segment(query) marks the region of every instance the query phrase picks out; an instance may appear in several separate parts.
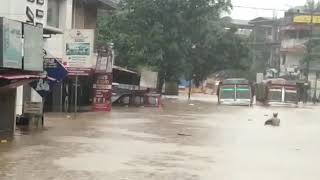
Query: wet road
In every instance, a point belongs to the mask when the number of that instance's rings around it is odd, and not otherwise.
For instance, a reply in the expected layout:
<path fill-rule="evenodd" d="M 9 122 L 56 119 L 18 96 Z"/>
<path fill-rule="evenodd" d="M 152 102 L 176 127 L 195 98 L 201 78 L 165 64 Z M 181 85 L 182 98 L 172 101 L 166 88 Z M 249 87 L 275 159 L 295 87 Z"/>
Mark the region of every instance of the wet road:
<path fill-rule="evenodd" d="M 320 176 L 319 168 L 317 164 L 320 160 L 319 151 L 320 153 L 320 120 L 318 115 L 320 108 L 316 107 L 289 108 L 277 107 L 268 108 L 256 106 L 251 108 L 245 107 L 218 106 L 213 102 L 208 101 L 204 102 L 194 101 L 193 106 L 183 101 L 167 100 L 163 109 L 143 108 L 117 108 L 111 113 L 88 113 L 79 115 L 77 119 L 68 118 L 64 115 L 54 114 L 47 114 L 45 130 L 28 134 L 16 134 L 14 140 L 7 143 L 0 144 L 0 179 L 11 180 L 112 180 L 211 180 L 215 179 L 224 180 L 282 180 L 286 179 L 295 180 L 318 180 Z M 263 127 L 264 122 L 273 112 L 278 112 L 281 120 L 281 128 Z"/>

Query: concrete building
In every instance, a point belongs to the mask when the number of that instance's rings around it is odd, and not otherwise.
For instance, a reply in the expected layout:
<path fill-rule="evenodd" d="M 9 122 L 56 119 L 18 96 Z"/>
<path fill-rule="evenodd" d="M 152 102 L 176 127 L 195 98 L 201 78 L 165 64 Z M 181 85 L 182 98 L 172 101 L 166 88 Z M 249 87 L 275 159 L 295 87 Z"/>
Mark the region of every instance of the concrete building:
<path fill-rule="evenodd" d="M 99 10 L 111 10 L 116 8 L 117 1 L 107 0 L 65 0 L 62 4 L 60 0 L 60 5 L 54 4 L 55 0 L 48 0 L 50 5 L 50 1 L 52 1 L 52 7 L 60 7 L 56 8 L 48 9 L 49 12 L 56 12 L 51 15 L 58 18 L 51 18 L 48 15 L 48 19 L 52 21 L 50 24 L 62 32 L 70 31 L 70 29 L 90 29 L 95 31 L 97 26 L 97 18 Z M 45 111 L 73 111 L 75 102 L 75 83 L 76 79 L 74 73 L 70 73 L 68 77 L 65 79 L 64 83 L 54 88 L 51 94 L 46 98 Z M 44 48 L 67 66 L 68 66 L 68 60 L 65 55 L 66 47 L 66 33 L 62 34 L 56 34 L 47 39 Z M 81 106 L 89 106 L 90 104 L 92 85 L 92 74 L 90 75 L 79 76 L 78 93 L 79 99 L 77 103 Z M 92 56 L 91 66 L 87 67 L 86 71 L 95 68 L 96 56 Z M 96 45 L 94 45 L 94 53 L 96 53 Z M 74 70 L 68 69 L 72 72 Z"/>
<path fill-rule="evenodd" d="M 311 88 L 309 92 L 309 96 L 310 100 L 313 96 L 319 97 L 320 91 L 318 78 L 320 70 L 320 60 L 313 58 L 311 63 L 310 61 L 309 71 L 308 72 L 305 59 L 307 55 L 307 43 L 309 42 L 311 35 L 314 39 L 316 35 L 320 33 L 320 22 L 315 21 L 313 22 L 312 35 L 311 32 L 310 20 L 311 18 L 310 13 L 304 11 L 304 7 L 298 7 L 289 10 L 285 13 L 285 17 L 282 19 L 281 28 L 281 56 L 280 75 L 289 78 L 298 80 L 302 82 L 308 78 Z M 315 12 L 314 15 L 316 18 L 320 17 L 320 12 Z M 313 54 L 317 51 L 315 48 Z M 308 17 L 309 19 L 310 22 L 308 22 Z"/>
<path fill-rule="evenodd" d="M 97 15 L 98 9 L 114 9 L 116 4 L 116 3 L 111 0 L 2 0 L 0 8 L 0 17 L 4 17 L 22 23 L 26 23 L 43 28 L 43 48 L 55 58 L 62 62 L 67 61 L 65 58 L 65 38 L 64 33 L 71 29 L 96 29 Z M 0 133 L 4 132 L 11 134 L 14 132 L 15 126 L 15 114 L 21 114 L 23 110 L 23 104 L 25 101 L 42 102 L 42 97 L 27 84 L 42 77 L 39 71 L 14 70 L 5 68 L 0 68 L 0 112 L 1 116 L 0 121 Z M 58 98 L 51 98 L 55 101 L 50 103 L 60 106 L 62 104 L 61 91 L 62 88 L 57 87 L 52 96 Z M 39 62 L 42 66 L 43 62 Z"/>
<path fill-rule="evenodd" d="M 280 44 L 279 39 L 279 29 L 278 20 L 273 18 L 258 17 L 248 22 L 253 25 L 252 29 L 252 55 L 253 59 L 252 66 L 252 71 L 256 73 L 273 72 L 271 75 L 273 77 L 277 77 L 279 70 L 279 48 Z"/>
<path fill-rule="evenodd" d="M 292 76 L 297 79 L 300 78 L 300 66 L 304 57 L 306 53 L 306 44 L 309 39 L 310 35 L 310 26 L 306 24 L 297 24 L 293 22 L 294 16 L 298 14 L 298 11 L 295 12 L 291 11 L 285 12 L 285 16 L 282 20 L 281 31 L 281 46 L 280 50 L 281 54 L 280 73 L 281 76 Z"/>

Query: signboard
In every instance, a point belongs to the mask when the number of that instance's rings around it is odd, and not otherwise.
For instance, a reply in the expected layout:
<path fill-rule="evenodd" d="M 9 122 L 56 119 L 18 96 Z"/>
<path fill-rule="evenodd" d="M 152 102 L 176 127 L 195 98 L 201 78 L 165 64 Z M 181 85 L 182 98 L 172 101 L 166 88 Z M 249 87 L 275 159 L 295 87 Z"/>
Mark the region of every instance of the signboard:
<path fill-rule="evenodd" d="M 4 18 L 0 18 L 0 67 L 5 68 L 22 69 L 22 24 L 19 22 L 11 20 Z"/>
<path fill-rule="evenodd" d="M 74 30 L 69 30 L 65 32 L 65 57 L 64 59 L 66 66 L 70 73 L 75 72 L 73 73 L 77 75 L 78 70 L 76 69 L 82 69 L 81 71 L 85 69 L 86 69 L 86 71 L 90 70 L 92 67 L 92 61 L 94 57 L 93 51 L 94 45 L 94 30 L 90 29 L 72 29 Z"/>
<path fill-rule="evenodd" d="M 62 64 L 59 63 L 59 61 L 53 58 L 49 58 L 45 59 L 45 73 L 46 73 L 48 78 L 39 80 L 31 83 L 30 86 L 38 92 L 41 97 L 46 97 L 51 91 L 54 85 L 60 82 L 66 77 L 68 73 L 66 69 L 64 68 Z"/>
<path fill-rule="evenodd" d="M 146 88 L 156 88 L 157 86 L 158 74 L 159 73 L 150 71 L 144 70 L 141 72 L 140 85 L 141 87 Z"/>
<path fill-rule="evenodd" d="M 102 48 L 100 51 L 97 59 L 95 72 L 98 73 L 112 73 L 113 66 L 114 62 L 114 54 L 113 45 L 111 44 L 106 48 Z"/>
<path fill-rule="evenodd" d="M 311 16 L 309 15 L 298 15 L 294 17 L 293 20 L 294 23 L 309 24 L 311 23 Z M 313 20 L 312 23 L 315 24 L 320 24 L 320 16 L 313 16 Z"/>
<path fill-rule="evenodd" d="M 93 108 L 92 106 L 93 111 L 97 112 L 98 111 L 111 111 L 112 103 L 111 99 L 112 95 L 112 74 L 110 73 L 109 73 L 102 75 L 98 74 L 96 77 L 95 83 L 93 86 L 94 91 L 93 94 Z"/>
<path fill-rule="evenodd" d="M 42 102 L 25 102 L 24 104 L 23 111 L 24 113 L 31 114 L 36 114 L 41 115 L 43 111 L 41 110 L 43 110 L 42 106 Z"/>
<path fill-rule="evenodd" d="M 44 57 L 43 50 L 43 29 L 38 27 L 27 24 L 24 24 L 24 53 L 23 68 L 24 70 L 33 71 L 43 71 L 43 55 Z"/>

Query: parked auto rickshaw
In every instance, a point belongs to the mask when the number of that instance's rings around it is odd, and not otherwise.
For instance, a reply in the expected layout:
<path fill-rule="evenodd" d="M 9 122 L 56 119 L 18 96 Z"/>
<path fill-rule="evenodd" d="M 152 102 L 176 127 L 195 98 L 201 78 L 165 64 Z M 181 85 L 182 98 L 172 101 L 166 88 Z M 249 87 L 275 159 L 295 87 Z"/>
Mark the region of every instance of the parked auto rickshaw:
<path fill-rule="evenodd" d="M 257 85 L 257 100 L 269 105 L 276 104 L 297 104 L 298 102 L 298 90 L 296 82 L 292 81 L 288 81 L 284 79 L 268 79 Z"/>
<path fill-rule="evenodd" d="M 217 94 L 218 96 L 218 102 L 219 104 L 240 105 L 246 105 L 251 106 L 253 102 L 253 90 L 252 86 L 249 82 L 249 81 L 245 79 L 240 78 L 238 79 L 227 79 L 221 82 L 220 83 Z"/>

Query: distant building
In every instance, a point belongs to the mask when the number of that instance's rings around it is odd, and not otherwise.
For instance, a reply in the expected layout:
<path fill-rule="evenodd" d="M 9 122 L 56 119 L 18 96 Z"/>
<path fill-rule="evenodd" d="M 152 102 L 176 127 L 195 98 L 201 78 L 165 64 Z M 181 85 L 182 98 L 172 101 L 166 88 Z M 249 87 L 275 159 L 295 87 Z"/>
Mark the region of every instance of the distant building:
<path fill-rule="evenodd" d="M 273 18 L 259 17 L 249 21 L 249 24 L 253 25 L 252 38 L 252 53 L 253 59 L 252 66 L 252 70 L 258 73 L 266 72 L 266 71 L 271 69 L 278 74 L 279 68 L 279 49 L 280 45 L 279 38 L 279 21 Z"/>
<path fill-rule="evenodd" d="M 312 62 L 310 62 L 309 70 L 309 74 L 306 74 L 307 68 L 305 59 L 307 55 L 307 44 L 311 36 L 314 37 L 315 35 L 320 33 L 320 21 L 316 20 L 320 18 L 320 12 L 315 12 L 314 15 L 315 17 L 313 23 L 314 25 L 313 30 L 313 34 L 311 35 L 311 17 L 310 13 L 304 11 L 304 7 L 297 7 L 287 11 L 284 18 L 282 19 L 280 31 L 281 35 L 281 46 L 280 50 L 281 54 L 280 75 L 284 77 L 291 78 L 299 80 L 305 80 L 307 75 L 309 81 L 311 84 L 311 90 L 309 95 L 312 97 L 317 89 L 316 93 L 318 98 L 320 92 L 318 78 L 320 70 L 320 60 L 313 58 Z M 313 53 L 317 53 L 317 50 L 313 50 Z"/>

